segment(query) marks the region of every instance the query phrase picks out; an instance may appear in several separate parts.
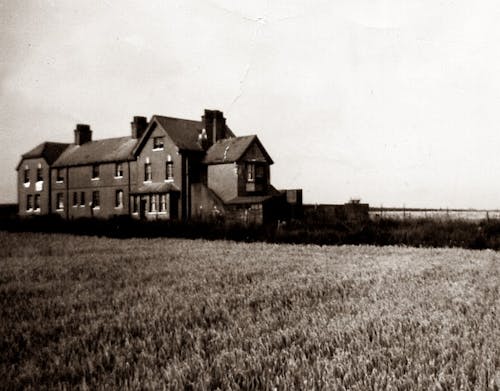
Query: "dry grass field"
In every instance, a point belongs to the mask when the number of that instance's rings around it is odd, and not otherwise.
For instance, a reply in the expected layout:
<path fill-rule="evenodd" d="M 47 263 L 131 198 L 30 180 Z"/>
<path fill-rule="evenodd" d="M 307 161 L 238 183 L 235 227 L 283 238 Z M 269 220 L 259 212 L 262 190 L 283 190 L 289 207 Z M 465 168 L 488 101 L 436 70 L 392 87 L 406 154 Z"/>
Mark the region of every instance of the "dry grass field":
<path fill-rule="evenodd" d="M 500 254 L 492 251 L 355 246 L 328 247 L 172 239 L 113 239 L 55 234 L 13 234 L 0 232 L 0 389 L 54 388 L 109 389 L 253 389 L 286 390 L 294 389 L 365 390 L 498 390 L 500 386 Z"/>

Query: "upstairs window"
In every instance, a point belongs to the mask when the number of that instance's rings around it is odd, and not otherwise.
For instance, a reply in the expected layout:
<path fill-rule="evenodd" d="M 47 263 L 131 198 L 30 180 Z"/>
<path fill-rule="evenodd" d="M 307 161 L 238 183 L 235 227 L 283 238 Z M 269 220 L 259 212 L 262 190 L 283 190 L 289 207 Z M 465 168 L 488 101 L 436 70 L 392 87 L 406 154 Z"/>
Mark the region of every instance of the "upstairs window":
<path fill-rule="evenodd" d="M 100 206 L 100 196 L 99 191 L 93 191 L 92 194 L 92 207 L 95 208 L 99 208 Z"/>
<path fill-rule="evenodd" d="M 42 169 L 40 165 L 38 168 L 37 166 L 36 177 L 36 181 L 39 182 L 43 181 L 43 178 Z"/>
<path fill-rule="evenodd" d="M 28 167 L 26 166 L 24 170 L 24 183 L 26 184 L 30 182 L 30 171 Z"/>
<path fill-rule="evenodd" d="M 152 181 L 152 168 L 151 163 L 145 163 L 144 168 L 144 180 L 145 182 Z"/>
<path fill-rule="evenodd" d="M 85 192 L 82 191 L 80 195 L 80 206 L 83 207 L 85 206 Z"/>
<path fill-rule="evenodd" d="M 60 168 L 58 168 L 56 174 L 56 181 L 58 182 L 62 182 L 64 181 L 63 170 Z"/>
<path fill-rule="evenodd" d="M 247 182 L 260 182 L 264 179 L 265 175 L 265 168 L 262 164 L 248 163 L 246 167 L 247 167 Z"/>
<path fill-rule="evenodd" d="M 166 180 L 169 181 L 173 181 L 174 177 L 173 176 L 173 162 L 169 159 L 166 163 Z"/>
<path fill-rule="evenodd" d="M 153 150 L 163 150 L 164 146 L 164 138 L 162 137 L 154 137 L 153 140 Z"/>
<path fill-rule="evenodd" d="M 254 182 L 255 180 L 255 164 L 251 163 L 250 163 L 248 164 L 247 165 L 247 182 Z"/>
<path fill-rule="evenodd" d="M 92 167 L 92 174 L 91 178 L 94 179 L 99 179 L 99 174 L 100 168 L 98 164 L 94 164 Z"/>
<path fill-rule="evenodd" d="M 264 166 L 260 165 L 258 165 L 257 167 L 256 165 L 255 172 L 256 180 L 258 181 L 263 179 L 265 175 L 265 173 Z"/>
<path fill-rule="evenodd" d="M 59 210 L 63 210 L 64 208 L 64 206 L 63 193 L 57 193 L 56 196 L 56 209 Z"/>
<path fill-rule="evenodd" d="M 122 208 L 123 206 L 123 191 L 121 190 L 117 190 L 115 194 L 115 207 L 118 208 Z"/>
<path fill-rule="evenodd" d="M 40 196 L 41 195 L 37 194 L 34 197 L 34 210 L 36 211 L 40 211 Z"/>
<path fill-rule="evenodd" d="M 123 164 L 121 163 L 117 163 L 115 166 L 115 177 L 118 178 L 122 178 L 123 176 Z"/>
<path fill-rule="evenodd" d="M 27 211 L 31 211 L 33 208 L 33 196 L 31 195 L 27 195 L 27 199 L 26 208 Z"/>

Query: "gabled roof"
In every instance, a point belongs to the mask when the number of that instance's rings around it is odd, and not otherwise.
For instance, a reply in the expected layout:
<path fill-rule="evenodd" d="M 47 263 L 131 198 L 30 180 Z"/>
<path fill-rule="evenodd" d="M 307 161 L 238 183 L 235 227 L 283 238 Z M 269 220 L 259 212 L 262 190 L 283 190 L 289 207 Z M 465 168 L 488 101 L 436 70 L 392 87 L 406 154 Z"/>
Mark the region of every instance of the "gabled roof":
<path fill-rule="evenodd" d="M 198 140 L 198 137 L 201 132 L 203 125 L 201 121 L 187 120 L 156 115 L 152 117 L 155 118 L 161 126 L 180 150 L 201 151 L 203 150 Z"/>
<path fill-rule="evenodd" d="M 203 152 L 204 150 L 198 140 L 199 135 L 204 127 L 204 123 L 201 121 L 190 120 L 163 116 L 159 115 L 153 115 L 148 128 L 141 138 L 134 151 L 134 155 L 140 151 L 154 129 L 154 123 L 157 123 L 166 133 L 180 150 L 199 152 Z M 225 135 L 228 137 L 234 137 L 234 134 L 226 124 L 225 131 Z"/>
<path fill-rule="evenodd" d="M 119 138 L 112 138 L 93 141 L 80 145 L 73 144 L 67 148 L 55 163 L 53 167 L 60 167 L 84 165 L 89 164 L 133 160 L 133 156 L 132 152 L 137 143 L 137 139 L 130 137 L 121 137 Z"/>
<path fill-rule="evenodd" d="M 240 160 L 253 143 L 257 143 L 269 164 L 273 163 L 271 158 L 261 143 L 256 135 L 249 135 L 251 136 L 234 137 L 220 140 L 209 148 L 203 161 L 206 164 L 212 164 L 231 163 Z"/>
<path fill-rule="evenodd" d="M 70 144 L 64 143 L 48 142 L 44 142 L 23 155 L 16 169 L 19 169 L 21 163 L 24 159 L 37 158 L 44 158 L 49 165 L 50 165 L 59 158 L 59 157 Z"/>
<path fill-rule="evenodd" d="M 198 137 L 202 130 L 203 126 L 201 121 L 197 121 L 168 117 L 158 115 L 154 115 L 151 119 L 150 124 L 142 136 L 134 149 L 133 154 L 137 155 L 145 144 L 154 129 L 156 124 L 162 128 L 180 150 L 202 152 L 203 149 L 198 141 Z"/>

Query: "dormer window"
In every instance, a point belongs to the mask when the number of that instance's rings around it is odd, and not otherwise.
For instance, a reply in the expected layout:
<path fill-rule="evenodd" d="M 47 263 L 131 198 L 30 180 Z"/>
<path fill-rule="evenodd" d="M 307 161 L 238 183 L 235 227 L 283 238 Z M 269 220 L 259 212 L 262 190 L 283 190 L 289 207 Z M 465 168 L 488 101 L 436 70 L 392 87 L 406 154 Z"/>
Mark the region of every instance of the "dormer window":
<path fill-rule="evenodd" d="M 115 178 L 122 178 L 123 176 L 123 164 L 121 163 L 117 163 L 115 166 Z"/>
<path fill-rule="evenodd" d="M 154 137 L 153 140 L 153 150 L 163 150 L 164 148 L 164 137 Z"/>
<path fill-rule="evenodd" d="M 251 163 L 248 163 L 247 166 L 247 182 L 255 182 L 255 178 L 256 170 L 255 164 Z"/>
<path fill-rule="evenodd" d="M 56 174 L 56 181 L 60 183 L 62 183 L 64 181 L 63 170 L 60 168 L 58 168 Z"/>
<path fill-rule="evenodd" d="M 92 164 L 92 174 L 91 178 L 94 180 L 100 179 L 99 178 L 99 174 L 100 168 L 98 164 L 94 164 L 93 166 Z"/>

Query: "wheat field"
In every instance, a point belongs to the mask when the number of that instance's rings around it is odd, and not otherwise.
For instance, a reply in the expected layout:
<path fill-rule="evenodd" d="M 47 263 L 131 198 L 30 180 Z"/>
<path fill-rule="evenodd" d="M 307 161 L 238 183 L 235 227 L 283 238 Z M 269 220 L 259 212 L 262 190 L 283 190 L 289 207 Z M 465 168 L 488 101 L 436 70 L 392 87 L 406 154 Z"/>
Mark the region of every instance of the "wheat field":
<path fill-rule="evenodd" d="M 114 239 L 79 236 L 0 232 L 0 389 L 100 389 L 243 390 L 254 389 L 279 390 L 500 390 L 500 256 L 496 252 L 453 249 L 424 249 L 392 247 L 346 246 L 337 247 L 172 239 Z"/>

